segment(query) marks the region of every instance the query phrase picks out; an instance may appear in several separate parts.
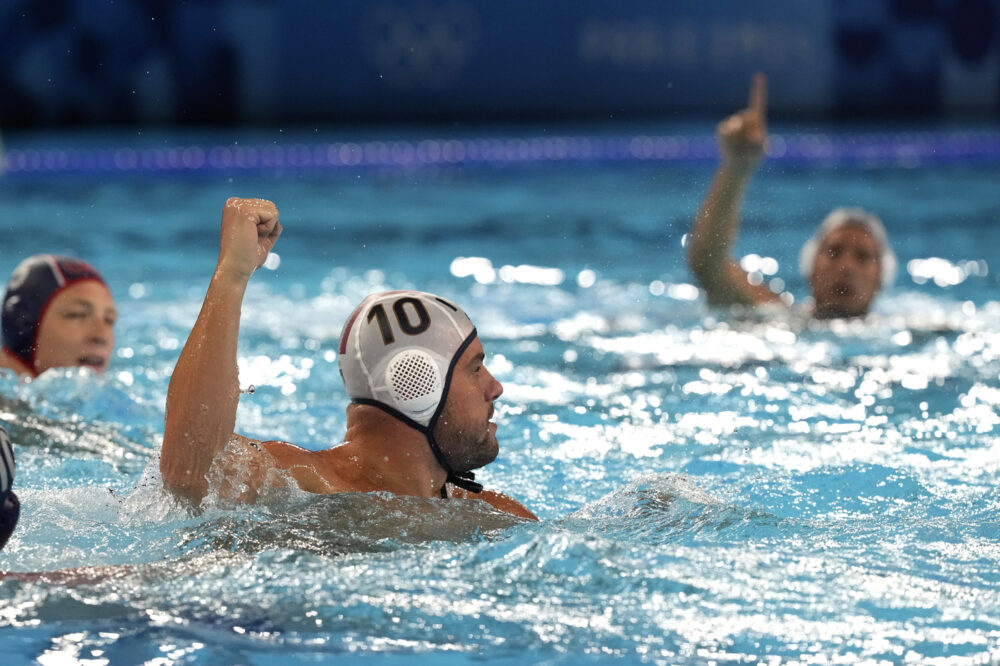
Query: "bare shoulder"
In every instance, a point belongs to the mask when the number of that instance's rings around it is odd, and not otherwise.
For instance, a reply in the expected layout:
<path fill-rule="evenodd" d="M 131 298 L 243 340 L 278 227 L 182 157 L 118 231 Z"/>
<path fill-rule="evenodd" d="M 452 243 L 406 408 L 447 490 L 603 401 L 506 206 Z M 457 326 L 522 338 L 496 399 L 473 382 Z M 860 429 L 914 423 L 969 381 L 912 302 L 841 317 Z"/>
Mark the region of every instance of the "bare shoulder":
<path fill-rule="evenodd" d="M 256 440 L 243 437 L 245 444 L 259 451 L 265 452 L 271 456 L 279 466 L 283 466 L 305 463 L 309 461 L 311 456 L 314 452 L 299 446 L 280 440 Z"/>
<path fill-rule="evenodd" d="M 506 513 L 519 517 L 537 521 L 539 519 L 528 508 L 516 500 L 500 492 L 489 490 L 484 490 L 478 493 L 467 491 L 453 486 L 449 486 L 449 494 L 451 497 L 468 499 L 476 499 L 485 501 L 495 508 Z"/>
<path fill-rule="evenodd" d="M 344 477 L 335 461 L 323 452 L 314 451 L 286 442 L 277 440 L 257 442 L 248 439 L 249 444 L 258 446 L 272 457 L 276 467 L 288 471 L 303 491 L 319 494 L 327 494 L 351 491 L 355 489 Z"/>

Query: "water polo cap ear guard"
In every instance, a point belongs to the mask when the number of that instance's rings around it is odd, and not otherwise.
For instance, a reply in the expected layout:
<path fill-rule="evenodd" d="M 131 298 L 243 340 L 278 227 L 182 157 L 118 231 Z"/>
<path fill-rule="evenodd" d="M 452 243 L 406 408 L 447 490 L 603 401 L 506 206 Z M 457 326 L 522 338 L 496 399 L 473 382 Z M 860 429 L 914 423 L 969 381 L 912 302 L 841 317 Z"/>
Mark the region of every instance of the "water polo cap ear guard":
<path fill-rule="evenodd" d="M 18 498 L 12 491 L 12 487 L 14 478 L 15 466 L 13 451 L 7 432 L 0 425 L 0 550 L 4 547 L 12 534 L 18 522 L 20 511 L 20 504 Z"/>
<path fill-rule="evenodd" d="M 877 216 L 861 208 L 840 207 L 830 212 L 820 225 L 815 233 L 803 246 L 800 253 L 799 264 L 801 274 L 808 281 L 811 277 L 817 254 L 824 238 L 833 231 L 847 224 L 855 224 L 867 230 L 875 240 L 879 248 L 881 272 L 881 286 L 886 287 L 892 284 L 895 279 L 897 271 L 897 258 L 889 244 L 885 227 Z"/>
<path fill-rule="evenodd" d="M 30 257 L 20 263 L 10 277 L 3 300 L 2 313 L 2 328 L 3 346 L 27 365 L 33 368 L 38 331 L 46 309 L 57 294 L 74 283 L 86 280 L 95 280 L 106 285 L 100 274 L 86 262 L 69 257 L 43 254 Z"/>
<path fill-rule="evenodd" d="M 455 363 L 476 336 L 476 330 L 468 316 L 454 304 L 432 294 L 416 291 L 390 291 L 369 296 L 354 311 L 345 325 L 340 340 L 338 364 L 348 395 L 354 403 L 376 406 L 425 435 L 433 454 L 454 485 L 476 492 L 483 490 L 471 472 L 455 473 L 437 443 L 433 431 L 443 409 Z"/>

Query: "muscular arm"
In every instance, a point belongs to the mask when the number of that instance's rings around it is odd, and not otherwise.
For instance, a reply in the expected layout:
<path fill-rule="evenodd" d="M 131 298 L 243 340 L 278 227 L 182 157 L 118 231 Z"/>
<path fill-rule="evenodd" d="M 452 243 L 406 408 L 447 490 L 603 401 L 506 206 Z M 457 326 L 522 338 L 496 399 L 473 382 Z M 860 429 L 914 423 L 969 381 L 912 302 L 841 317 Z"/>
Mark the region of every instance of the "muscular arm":
<path fill-rule="evenodd" d="M 756 304 L 779 299 L 768 288 L 749 284 L 746 274 L 733 259 L 732 250 L 738 234 L 740 210 L 751 178 L 763 154 L 766 141 L 765 117 L 766 113 L 766 78 L 760 73 L 753 78 L 748 108 L 724 120 L 717 129 L 721 160 L 713 181 L 695 219 L 689 239 L 687 256 L 692 272 L 705 291 L 709 303 L 715 305 Z"/>
<path fill-rule="evenodd" d="M 206 475 L 214 460 L 233 436 L 239 394 L 236 356 L 242 301 L 250 275 L 261 265 L 282 231 L 276 208 L 270 202 L 254 199 L 230 199 L 224 206 L 219 260 L 198 318 L 178 360 L 168 388 L 165 426 L 160 466 L 165 488 L 196 503 L 201 501 L 207 491 Z"/>

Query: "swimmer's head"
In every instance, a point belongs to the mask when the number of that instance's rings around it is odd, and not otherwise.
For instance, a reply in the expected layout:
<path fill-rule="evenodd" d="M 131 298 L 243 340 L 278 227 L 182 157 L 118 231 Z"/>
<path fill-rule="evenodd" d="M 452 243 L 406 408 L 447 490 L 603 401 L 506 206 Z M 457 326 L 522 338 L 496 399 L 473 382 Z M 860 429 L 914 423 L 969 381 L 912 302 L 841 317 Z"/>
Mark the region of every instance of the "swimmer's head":
<path fill-rule="evenodd" d="M 17 524 L 20 511 L 20 505 L 17 497 L 12 490 L 15 468 L 13 450 L 6 430 L 0 425 L 0 550 L 6 545 Z"/>
<path fill-rule="evenodd" d="M 432 294 L 416 291 L 389 291 L 368 296 L 351 314 L 341 333 L 338 362 L 347 393 L 354 403 L 376 406 L 426 435 L 432 451 L 452 482 L 456 482 L 456 469 L 435 439 L 435 427 L 443 411 L 456 364 L 477 337 L 476 329 L 465 312 L 451 302 Z"/>
<path fill-rule="evenodd" d="M 357 307 L 348 320 L 341 334 L 338 363 L 348 396 L 356 403 L 372 403 L 422 427 L 430 428 L 442 405 L 453 364 L 476 335 L 476 330 L 468 316 L 457 306 L 432 294 L 415 291 L 392 291 L 370 295 Z"/>
<path fill-rule="evenodd" d="M 51 367 L 89 366 L 99 371 L 106 369 L 113 345 L 114 302 L 100 273 L 86 262 L 74 258 L 42 254 L 25 259 L 14 271 L 8 283 L 2 306 L 2 336 L 4 349 L 23 363 L 36 375 Z"/>
<path fill-rule="evenodd" d="M 824 317 L 860 316 L 866 313 L 879 290 L 894 281 L 897 265 L 896 257 L 889 245 L 885 229 L 878 217 L 860 208 L 837 208 L 827 216 L 814 235 L 803 247 L 800 256 L 800 270 L 811 286 L 815 303 L 817 316 Z"/>

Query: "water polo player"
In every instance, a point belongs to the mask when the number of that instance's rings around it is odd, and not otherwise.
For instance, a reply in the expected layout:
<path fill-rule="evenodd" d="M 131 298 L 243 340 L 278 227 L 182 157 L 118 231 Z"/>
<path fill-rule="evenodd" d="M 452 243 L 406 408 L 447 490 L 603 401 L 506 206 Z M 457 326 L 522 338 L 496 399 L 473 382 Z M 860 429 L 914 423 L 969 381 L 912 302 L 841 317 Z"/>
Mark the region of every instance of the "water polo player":
<path fill-rule="evenodd" d="M 688 241 L 688 262 L 711 305 L 756 305 L 782 302 L 781 297 L 759 281 L 753 281 L 730 255 L 739 231 L 739 212 L 750 180 L 765 152 L 766 141 L 766 77 L 757 73 L 752 82 L 748 108 L 724 120 L 717 129 L 721 161 L 709 191 L 699 210 Z M 817 318 L 855 317 L 867 314 L 877 293 L 895 279 L 896 259 L 889 245 L 884 227 L 877 217 L 859 208 L 838 208 L 828 215 L 813 238 L 804 246 L 800 256 L 800 268 L 810 284 L 813 299 L 810 314 Z"/>
<path fill-rule="evenodd" d="M 15 468 L 13 449 L 6 430 L 0 425 L 0 550 L 4 547 L 15 529 L 20 515 L 20 502 L 12 490 L 14 478 Z"/>
<path fill-rule="evenodd" d="M 3 300 L 1 321 L 3 345 L 0 355 L 0 367 L 10 368 L 22 376 L 34 377 L 51 368 L 83 366 L 102 372 L 107 369 L 114 346 L 114 327 L 117 317 L 114 301 L 105 282 L 99 273 L 87 263 L 74 258 L 42 254 L 25 259 L 14 271 L 8 283 Z"/>
<path fill-rule="evenodd" d="M 270 471 L 283 468 L 304 491 L 319 493 L 387 491 L 401 495 L 482 499 L 501 510 L 527 519 L 535 516 L 520 503 L 498 492 L 482 490 L 470 471 L 492 462 L 499 453 L 492 407 L 503 388 L 484 366 L 484 350 L 471 321 L 457 305 L 434 295 L 415 291 L 387 292 L 367 297 L 350 316 L 342 332 L 338 362 L 351 403 L 347 410 L 347 432 L 341 445 L 315 452 L 285 442 L 252 440 L 233 433 L 239 395 L 236 351 L 243 297 L 251 275 L 264 261 L 283 230 L 274 204 L 260 199 L 230 199 L 223 208 L 220 256 L 201 311 L 177 363 L 169 385 L 160 469 L 166 489 L 197 504 L 208 492 L 207 472 L 216 461 L 239 476 L 239 499 L 252 502 L 265 482 L 279 482 Z"/>

